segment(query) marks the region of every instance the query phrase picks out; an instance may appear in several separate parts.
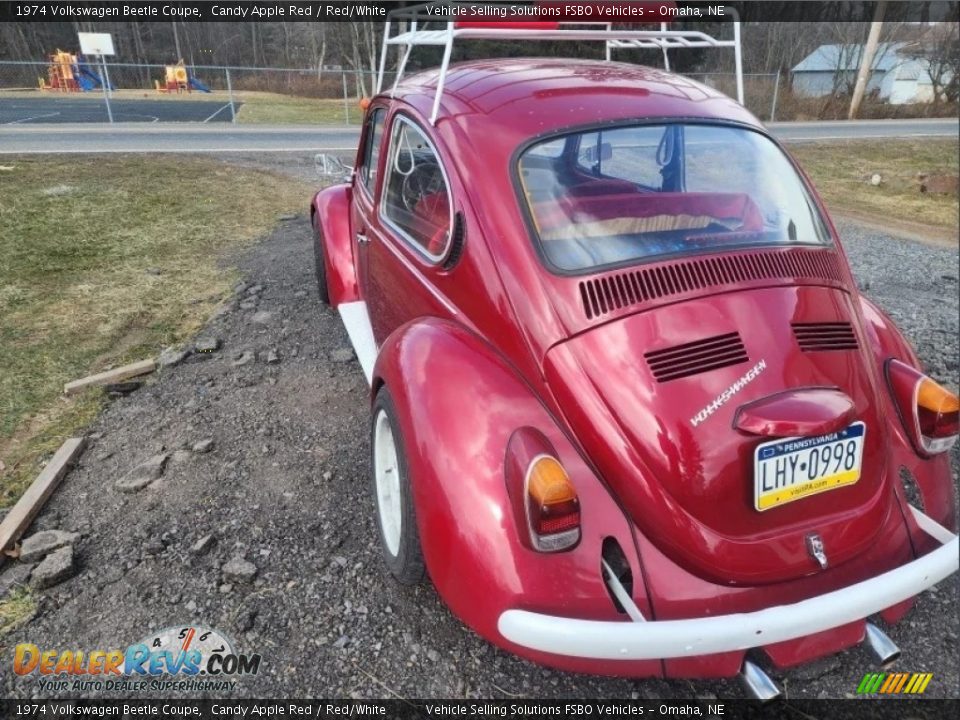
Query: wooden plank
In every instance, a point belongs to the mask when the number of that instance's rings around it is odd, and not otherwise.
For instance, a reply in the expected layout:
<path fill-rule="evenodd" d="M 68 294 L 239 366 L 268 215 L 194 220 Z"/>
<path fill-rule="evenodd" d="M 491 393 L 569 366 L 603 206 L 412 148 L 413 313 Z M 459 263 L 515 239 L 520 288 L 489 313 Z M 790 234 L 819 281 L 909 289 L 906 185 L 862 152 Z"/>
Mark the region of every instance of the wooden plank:
<path fill-rule="evenodd" d="M 73 381 L 65 385 L 64 394 L 73 394 L 93 385 L 104 385 L 124 380 L 153 372 L 157 363 L 152 359 L 148 359 Z"/>
<path fill-rule="evenodd" d="M 0 523 L 0 562 L 2 562 L 2 552 L 11 548 L 25 531 L 59 484 L 69 468 L 82 451 L 86 443 L 86 438 L 69 438 L 58 450 L 42 471 L 35 479 L 28 489 Z"/>

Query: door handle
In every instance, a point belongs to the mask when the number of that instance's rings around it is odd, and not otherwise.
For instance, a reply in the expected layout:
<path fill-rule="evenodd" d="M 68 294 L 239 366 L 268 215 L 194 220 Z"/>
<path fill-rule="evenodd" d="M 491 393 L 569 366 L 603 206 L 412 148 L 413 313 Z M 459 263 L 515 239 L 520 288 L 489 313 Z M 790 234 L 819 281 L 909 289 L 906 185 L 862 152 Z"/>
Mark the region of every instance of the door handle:
<path fill-rule="evenodd" d="M 361 244 L 365 244 L 370 242 L 370 238 L 363 232 L 358 232 L 356 235 L 357 242 Z"/>

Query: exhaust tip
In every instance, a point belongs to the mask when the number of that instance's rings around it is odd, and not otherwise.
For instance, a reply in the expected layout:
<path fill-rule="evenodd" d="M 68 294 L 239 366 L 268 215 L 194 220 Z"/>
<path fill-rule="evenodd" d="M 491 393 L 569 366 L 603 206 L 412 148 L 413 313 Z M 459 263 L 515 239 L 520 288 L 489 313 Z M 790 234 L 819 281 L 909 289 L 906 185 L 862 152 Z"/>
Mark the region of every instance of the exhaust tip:
<path fill-rule="evenodd" d="M 866 622 L 866 639 L 870 649 L 882 667 L 885 667 L 897 660 L 901 656 L 901 651 L 897 645 L 880 629 L 874 623 Z"/>
<path fill-rule="evenodd" d="M 782 689 L 757 665 L 748 660 L 744 662 L 740 677 L 749 696 L 762 702 L 769 702 L 783 698 Z"/>

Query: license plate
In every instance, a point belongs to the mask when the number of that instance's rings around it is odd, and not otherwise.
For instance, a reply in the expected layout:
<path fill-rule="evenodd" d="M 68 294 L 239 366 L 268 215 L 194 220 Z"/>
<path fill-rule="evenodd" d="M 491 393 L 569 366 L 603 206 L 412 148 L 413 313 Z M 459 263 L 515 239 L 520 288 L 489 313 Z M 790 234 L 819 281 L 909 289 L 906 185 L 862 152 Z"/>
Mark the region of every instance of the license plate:
<path fill-rule="evenodd" d="M 865 432 L 865 424 L 859 421 L 842 430 L 817 437 L 801 437 L 781 439 L 761 444 L 756 448 L 754 458 L 755 510 L 763 511 L 819 493 L 854 484 L 860 479 Z"/>

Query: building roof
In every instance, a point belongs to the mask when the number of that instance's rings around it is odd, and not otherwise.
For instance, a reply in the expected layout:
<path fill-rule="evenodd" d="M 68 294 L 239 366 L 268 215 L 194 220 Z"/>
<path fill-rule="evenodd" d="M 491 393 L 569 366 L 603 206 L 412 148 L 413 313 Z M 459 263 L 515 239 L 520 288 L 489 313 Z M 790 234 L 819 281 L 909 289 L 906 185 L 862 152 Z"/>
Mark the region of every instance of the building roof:
<path fill-rule="evenodd" d="M 793 73 L 812 72 L 832 72 L 839 70 L 858 71 L 862 56 L 863 45 L 826 44 L 819 47 L 791 69 Z M 895 43 L 887 42 L 878 44 L 872 70 L 886 73 L 900 62 L 897 52 L 903 47 L 905 43 Z"/>

